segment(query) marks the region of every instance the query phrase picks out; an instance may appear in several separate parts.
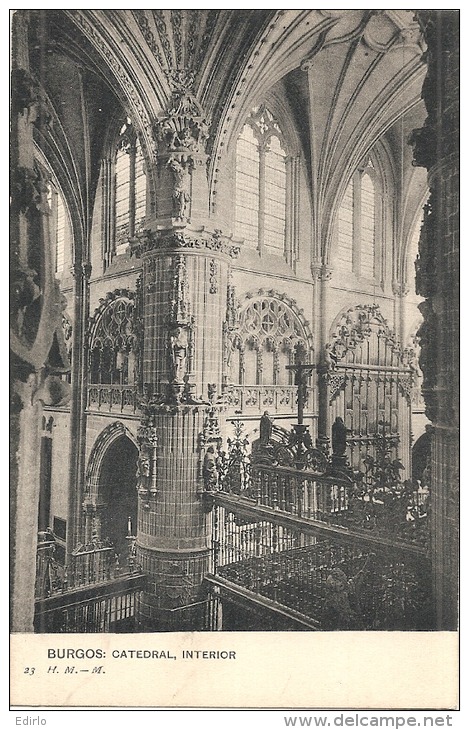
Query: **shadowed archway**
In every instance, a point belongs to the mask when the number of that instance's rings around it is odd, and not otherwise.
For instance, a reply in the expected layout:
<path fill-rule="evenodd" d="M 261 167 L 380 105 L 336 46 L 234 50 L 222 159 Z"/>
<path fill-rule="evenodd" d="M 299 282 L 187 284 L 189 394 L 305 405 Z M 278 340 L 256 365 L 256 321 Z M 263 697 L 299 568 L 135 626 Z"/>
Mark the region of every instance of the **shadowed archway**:
<path fill-rule="evenodd" d="M 137 518 L 136 463 L 137 465 L 138 450 L 134 444 L 126 435 L 122 435 L 111 443 L 103 457 L 99 479 L 100 489 L 100 501 L 103 506 L 101 515 L 101 533 L 104 538 L 109 538 L 120 556 L 127 556 L 127 542 L 126 537 L 129 533 L 129 518 L 130 522 L 131 534 L 135 534 Z"/>

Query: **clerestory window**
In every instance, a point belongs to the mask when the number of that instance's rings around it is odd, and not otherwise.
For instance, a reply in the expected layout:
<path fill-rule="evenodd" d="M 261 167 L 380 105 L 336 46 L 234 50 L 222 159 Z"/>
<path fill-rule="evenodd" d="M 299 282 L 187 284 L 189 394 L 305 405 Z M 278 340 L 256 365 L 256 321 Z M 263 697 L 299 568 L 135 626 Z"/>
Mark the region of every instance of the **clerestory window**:
<path fill-rule="evenodd" d="M 146 178 L 144 164 L 144 159 L 140 143 L 130 120 L 128 118 L 120 131 L 116 152 L 115 165 L 115 238 L 116 248 L 123 244 L 127 244 L 129 237 L 133 236 L 143 226 L 146 210 Z"/>
<path fill-rule="evenodd" d="M 70 224 L 68 214 L 62 194 L 58 185 L 52 180 L 48 185 L 47 197 L 50 210 L 49 225 L 50 235 L 54 259 L 54 270 L 59 279 L 64 269 L 66 240 L 70 233 Z"/>
<path fill-rule="evenodd" d="M 354 173 L 346 189 L 338 212 L 337 225 L 337 261 L 340 268 L 346 271 L 353 271 L 364 279 L 373 280 L 379 277 L 378 242 L 380 237 L 378 207 L 380 203 L 376 181 L 376 172 L 370 159 L 366 164 Z"/>
<path fill-rule="evenodd" d="M 235 222 L 236 235 L 244 239 L 245 246 L 259 251 L 287 257 L 286 236 L 287 206 L 287 156 L 281 130 L 273 115 L 265 106 L 254 108 L 239 136 L 236 149 Z"/>

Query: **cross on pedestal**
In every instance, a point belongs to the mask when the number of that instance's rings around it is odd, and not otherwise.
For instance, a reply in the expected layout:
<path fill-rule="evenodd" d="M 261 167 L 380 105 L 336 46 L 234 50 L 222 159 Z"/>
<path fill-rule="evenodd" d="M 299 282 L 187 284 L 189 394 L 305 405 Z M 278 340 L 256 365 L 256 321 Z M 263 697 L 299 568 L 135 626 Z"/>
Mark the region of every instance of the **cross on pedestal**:
<path fill-rule="evenodd" d="M 298 411 L 298 420 L 297 424 L 293 426 L 293 440 L 296 447 L 296 467 L 299 469 L 305 468 L 302 457 L 303 453 L 303 448 L 306 438 L 307 427 L 303 423 L 304 408 L 306 400 L 308 383 L 313 370 L 315 369 L 316 365 L 304 362 L 305 350 L 300 344 L 295 347 L 295 364 L 286 366 L 287 370 L 292 371 L 295 375 L 295 384 L 298 388 L 298 395 L 297 399 Z"/>
<path fill-rule="evenodd" d="M 295 346 L 295 364 L 286 366 L 287 370 L 292 371 L 295 375 L 295 383 L 298 387 L 298 425 L 303 425 L 303 419 L 304 407 L 306 400 L 307 388 L 312 371 L 316 368 L 316 364 L 304 363 L 303 360 L 305 353 L 304 348 L 299 345 Z"/>

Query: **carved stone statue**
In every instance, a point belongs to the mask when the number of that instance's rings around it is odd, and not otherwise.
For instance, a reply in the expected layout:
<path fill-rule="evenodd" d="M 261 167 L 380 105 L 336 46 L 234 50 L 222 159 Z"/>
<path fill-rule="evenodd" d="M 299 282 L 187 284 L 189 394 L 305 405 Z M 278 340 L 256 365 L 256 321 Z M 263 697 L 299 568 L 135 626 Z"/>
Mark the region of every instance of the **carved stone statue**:
<path fill-rule="evenodd" d="M 266 410 L 260 420 L 259 434 L 260 432 L 259 444 L 262 448 L 268 446 L 272 436 L 273 420 Z"/>
<path fill-rule="evenodd" d="M 341 417 L 337 416 L 332 426 L 332 448 L 334 456 L 344 456 L 346 449 L 346 439 L 347 429 Z"/>
<path fill-rule="evenodd" d="M 217 456 L 214 445 L 210 445 L 205 453 L 203 467 L 203 476 L 205 489 L 209 491 L 217 490 L 219 478 L 217 466 Z"/>
<path fill-rule="evenodd" d="M 175 204 L 177 218 L 182 219 L 186 216 L 187 206 L 191 199 L 190 190 L 190 176 L 188 168 L 189 162 L 179 161 L 173 158 L 172 158 L 167 162 L 169 167 L 173 173 L 174 179 L 173 196 L 173 200 Z"/>
<path fill-rule="evenodd" d="M 137 491 L 146 491 L 149 489 L 150 469 L 150 459 L 148 455 L 144 452 L 142 452 L 139 457 L 137 464 Z"/>
<path fill-rule="evenodd" d="M 183 327 L 177 326 L 170 330 L 169 337 L 169 352 L 171 376 L 173 383 L 183 384 L 186 371 L 186 362 L 189 342 L 187 329 Z"/>
<path fill-rule="evenodd" d="M 331 351 L 331 344 L 326 344 L 324 348 L 323 359 L 324 368 L 328 371 L 336 369 L 337 364 L 337 355 Z"/>

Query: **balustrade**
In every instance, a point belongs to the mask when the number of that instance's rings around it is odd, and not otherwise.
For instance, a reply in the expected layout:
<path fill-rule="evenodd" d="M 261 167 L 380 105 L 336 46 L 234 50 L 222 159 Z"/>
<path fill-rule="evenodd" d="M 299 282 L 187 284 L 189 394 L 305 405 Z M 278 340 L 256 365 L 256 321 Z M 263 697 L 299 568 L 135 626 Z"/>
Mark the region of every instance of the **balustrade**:
<path fill-rule="evenodd" d="M 228 412 L 239 411 L 246 414 L 255 413 L 260 413 L 269 409 L 273 412 L 280 414 L 292 414 L 296 413 L 297 407 L 297 387 L 293 385 L 291 386 L 264 386 L 230 385 L 226 392 L 226 403 Z M 313 410 L 313 388 L 307 388 L 305 407 L 309 410 Z"/>
<path fill-rule="evenodd" d="M 136 609 L 141 592 L 144 586 L 144 576 L 140 573 L 117 578 L 112 581 L 74 589 L 36 601 L 34 625 L 35 633 L 74 633 L 129 632 L 136 630 Z"/>
<path fill-rule="evenodd" d="M 88 397 L 87 402 L 89 411 L 128 413 L 136 413 L 138 409 L 137 392 L 135 387 L 119 385 L 90 385 L 88 388 Z"/>
<path fill-rule="evenodd" d="M 140 569 L 135 563 L 133 546 L 129 543 L 129 554 L 125 563 L 120 564 L 118 557 L 112 545 L 102 541 L 97 541 L 77 548 L 70 557 L 69 564 L 65 567 L 55 560 L 54 554 L 55 550 L 54 541 L 38 544 L 37 558 L 36 599 L 39 600 L 54 595 L 75 590 L 82 587 L 95 585 L 114 580 L 127 575 L 138 573 Z"/>
<path fill-rule="evenodd" d="M 429 490 L 425 489 L 415 489 L 408 483 L 398 485 L 398 489 L 378 488 L 340 472 L 320 473 L 283 466 L 249 462 L 246 466 L 249 476 L 244 489 L 232 488 L 232 480 L 224 478 L 221 490 L 229 494 L 234 494 L 275 512 L 283 512 L 299 518 L 308 519 L 348 528 L 360 534 L 364 532 L 426 547 L 428 535 Z"/>
<path fill-rule="evenodd" d="M 252 464 L 250 473 L 252 478 L 250 487 L 241 492 L 241 496 L 254 500 L 257 504 L 297 516 L 316 520 L 331 521 L 332 517 L 347 510 L 351 481 L 345 477 L 328 476 L 281 466 L 273 466 Z M 228 479 L 225 490 L 231 492 Z"/>
<path fill-rule="evenodd" d="M 370 547 L 359 542 L 347 545 L 331 539 L 306 535 L 299 530 L 280 526 L 266 521 L 240 522 L 236 514 L 217 506 L 217 562 L 215 574 L 253 593 L 264 597 L 317 621 L 322 629 L 385 630 L 389 628 L 403 630 L 431 628 L 431 617 L 429 612 L 430 574 L 428 563 L 424 560 L 418 563 L 389 556 L 385 550 L 373 552 Z"/>

